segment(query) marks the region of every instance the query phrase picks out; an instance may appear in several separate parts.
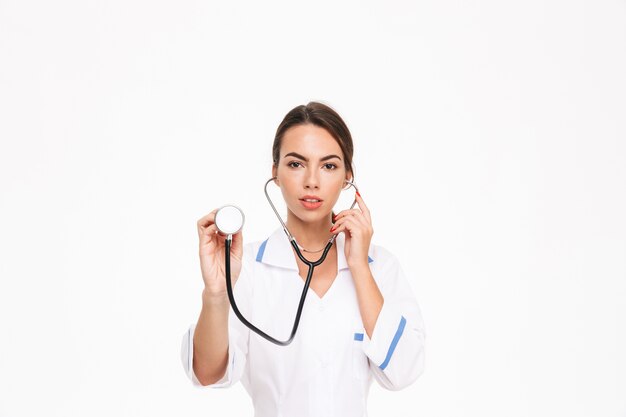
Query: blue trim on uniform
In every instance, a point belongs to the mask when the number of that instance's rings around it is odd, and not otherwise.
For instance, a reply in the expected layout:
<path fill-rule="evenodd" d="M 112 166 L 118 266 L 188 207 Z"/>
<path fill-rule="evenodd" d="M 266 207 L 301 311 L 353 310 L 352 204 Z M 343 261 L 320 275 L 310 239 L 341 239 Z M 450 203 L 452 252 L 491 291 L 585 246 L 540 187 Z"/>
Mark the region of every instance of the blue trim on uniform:
<path fill-rule="evenodd" d="M 256 261 L 258 262 L 262 262 L 263 257 L 265 249 L 268 239 L 266 239 L 261 245 L 259 249 L 256 257 Z"/>
<path fill-rule="evenodd" d="M 368 263 L 372 263 L 373 261 L 373 259 L 372 258 L 368 256 Z"/>
<path fill-rule="evenodd" d="M 354 333 L 354 340 L 359 341 L 363 341 L 364 335 L 363 333 Z"/>
<path fill-rule="evenodd" d="M 399 340 L 403 332 L 406 323 L 406 319 L 402 315 L 398 328 L 387 353 L 387 355 L 383 363 L 378 367 L 383 370 L 387 367 L 389 362 Z"/>

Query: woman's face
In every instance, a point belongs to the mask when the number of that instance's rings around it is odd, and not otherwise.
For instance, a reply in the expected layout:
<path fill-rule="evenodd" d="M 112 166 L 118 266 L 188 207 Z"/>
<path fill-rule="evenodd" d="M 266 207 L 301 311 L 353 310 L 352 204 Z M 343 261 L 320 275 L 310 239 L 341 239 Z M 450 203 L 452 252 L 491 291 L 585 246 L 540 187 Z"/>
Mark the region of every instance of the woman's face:
<path fill-rule="evenodd" d="M 297 217 L 304 222 L 314 222 L 328 219 L 333 207 L 338 199 L 346 180 L 351 178 L 344 163 L 344 156 L 338 143 L 328 131 L 320 127 L 308 124 L 293 127 L 286 131 L 282 139 L 278 164 L 272 171 L 280 188 L 289 210 Z"/>

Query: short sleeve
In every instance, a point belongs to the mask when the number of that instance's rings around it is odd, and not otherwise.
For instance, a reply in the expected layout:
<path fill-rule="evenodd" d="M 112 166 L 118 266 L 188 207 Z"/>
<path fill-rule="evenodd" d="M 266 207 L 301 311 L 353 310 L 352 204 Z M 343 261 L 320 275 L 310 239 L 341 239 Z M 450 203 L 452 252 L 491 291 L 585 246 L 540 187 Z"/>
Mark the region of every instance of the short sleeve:
<path fill-rule="evenodd" d="M 224 376 L 218 381 L 209 385 L 202 385 L 197 378 L 193 369 L 194 339 L 194 335 L 196 328 L 196 324 L 192 324 L 183 336 L 181 346 L 181 359 L 184 371 L 194 386 L 205 388 L 226 388 L 231 386 L 238 382 L 243 376 L 247 361 L 249 334 L 249 330 L 238 318 L 235 314 L 231 306 L 229 312 L 229 326 L 228 365 Z M 251 297 L 251 270 L 244 257 L 244 261 L 240 275 L 233 290 L 235 300 L 240 311 L 244 316 L 248 316 Z"/>
<path fill-rule="evenodd" d="M 364 352 L 370 361 L 370 368 L 379 384 L 384 388 L 391 390 L 399 390 L 413 383 L 424 372 L 424 356 L 425 334 L 423 319 L 416 299 L 404 273 L 397 259 L 385 251 L 387 260 L 381 265 L 377 266 L 372 265 L 372 273 L 384 298 L 384 302 L 373 331 L 371 339 L 365 333 L 363 343 Z"/>

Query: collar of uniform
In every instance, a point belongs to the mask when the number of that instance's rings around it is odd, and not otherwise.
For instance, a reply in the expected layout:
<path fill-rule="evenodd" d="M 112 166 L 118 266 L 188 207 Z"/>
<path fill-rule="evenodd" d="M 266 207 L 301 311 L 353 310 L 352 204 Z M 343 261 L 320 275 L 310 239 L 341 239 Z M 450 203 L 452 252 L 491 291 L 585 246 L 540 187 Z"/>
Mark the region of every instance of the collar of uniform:
<path fill-rule="evenodd" d="M 256 256 L 256 261 L 275 266 L 289 269 L 298 270 L 295 255 L 289 239 L 281 227 L 274 231 L 270 237 L 261 244 Z M 348 268 L 344 250 L 345 240 L 344 234 L 340 233 L 335 240 L 334 244 L 337 246 L 337 254 L 338 270 L 340 270 Z"/>

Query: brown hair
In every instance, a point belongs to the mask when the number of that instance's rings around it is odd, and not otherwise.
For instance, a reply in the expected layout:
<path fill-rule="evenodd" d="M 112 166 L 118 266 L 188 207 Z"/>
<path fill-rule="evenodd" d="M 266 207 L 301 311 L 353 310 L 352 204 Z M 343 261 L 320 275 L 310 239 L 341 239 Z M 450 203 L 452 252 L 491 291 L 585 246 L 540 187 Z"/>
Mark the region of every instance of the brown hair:
<path fill-rule="evenodd" d="M 272 152 L 273 162 L 274 166 L 278 166 L 280 155 L 280 148 L 282 143 L 282 139 L 286 131 L 291 128 L 299 125 L 310 124 L 323 128 L 331 134 L 338 143 L 344 155 L 346 170 L 354 177 L 354 170 L 352 165 L 353 151 L 353 141 L 349 129 L 343 120 L 335 110 L 324 104 L 317 102 L 310 102 L 306 105 L 300 105 L 289 111 L 280 124 L 277 129 L 273 145 Z"/>

